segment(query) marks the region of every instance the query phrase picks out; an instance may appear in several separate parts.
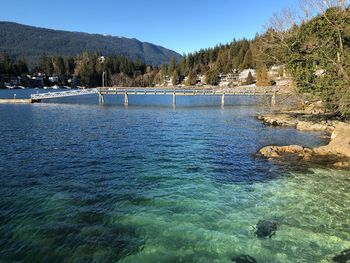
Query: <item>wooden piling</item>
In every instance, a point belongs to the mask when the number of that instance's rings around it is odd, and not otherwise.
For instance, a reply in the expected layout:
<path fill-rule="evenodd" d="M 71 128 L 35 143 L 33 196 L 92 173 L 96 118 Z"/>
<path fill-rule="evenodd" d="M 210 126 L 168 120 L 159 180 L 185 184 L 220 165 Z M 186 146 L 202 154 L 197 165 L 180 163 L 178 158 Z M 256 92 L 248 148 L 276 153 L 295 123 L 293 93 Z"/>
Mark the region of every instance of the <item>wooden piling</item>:
<path fill-rule="evenodd" d="M 129 102 L 128 98 L 128 94 L 129 93 L 125 92 L 124 97 L 124 106 L 128 106 Z"/>

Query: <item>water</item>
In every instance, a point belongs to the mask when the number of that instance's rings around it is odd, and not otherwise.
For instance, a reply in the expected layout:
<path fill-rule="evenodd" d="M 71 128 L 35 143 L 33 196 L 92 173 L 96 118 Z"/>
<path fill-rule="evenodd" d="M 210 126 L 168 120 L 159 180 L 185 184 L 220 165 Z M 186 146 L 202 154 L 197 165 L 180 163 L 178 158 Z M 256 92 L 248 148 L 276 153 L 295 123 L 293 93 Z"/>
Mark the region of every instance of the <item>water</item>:
<path fill-rule="evenodd" d="M 264 110 L 254 98 L 230 98 L 224 109 L 219 107 L 220 98 L 178 98 L 179 108 L 171 108 L 171 97 L 130 97 L 130 105 L 127 109 L 119 105 L 123 97 L 109 96 L 105 106 L 97 106 L 97 96 L 88 96 L 79 102 L 74 98 L 58 100 L 54 103 L 26 105 L 0 105 L 0 262 L 229 262 L 237 255 L 248 254 L 260 262 L 321 262 L 345 249 L 350 248 L 350 174 L 346 171 L 330 170 L 320 167 L 314 168 L 293 167 L 254 157 L 260 147 L 271 144 L 302 144 L 310 147 L 327 143 L 316 133 L 303 133 L 292 129 L 267 127 L 255 119 L 256 112 Z M 253 227 L 261 219 L 278 221 L 277 234 L 270 239 L 255 238 Z M 145 106 L 151 99 L 155 100 L 152 106 Z M 1 91 L 0 95 L 10 94 L 9 91 Z"/>

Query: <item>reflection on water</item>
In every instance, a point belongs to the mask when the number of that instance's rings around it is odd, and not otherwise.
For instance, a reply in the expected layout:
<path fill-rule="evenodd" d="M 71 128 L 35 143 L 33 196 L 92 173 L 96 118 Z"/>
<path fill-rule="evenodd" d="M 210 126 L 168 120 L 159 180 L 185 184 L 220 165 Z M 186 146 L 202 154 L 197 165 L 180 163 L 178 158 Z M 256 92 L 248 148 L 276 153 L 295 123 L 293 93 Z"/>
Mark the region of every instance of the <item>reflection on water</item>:
<path fill-rule="evenodd" d="M 300 171 L 262 159 L 256 159 L 254 154 L 259 148 L 268 144 L 301 144 L 312 147 L 324 143 L 317 133 L 302 133 L 292 129 L 278 129 L 266 127 L 255 119 L 257 108 L 251 101 L 246 105 L 219 107 L 189 107 L 190 101 L 183 100 L 184 108 L 158 107 L 130 106 L 126 108 L 113 105 L 99 107 L 91 97 L 85 105 L 71 104 L 0 105 L 0 195 L 0 248 L 1 262 L 226 262 L 242 254 L 251 256 L 258 262 L 320 262 L 345 249 L 350 248 L 350 181 L 349 172 L 329 170 L 318 168 Z M 261 239 L 254 236 L 254 227 L 261 219 L 277 221 L 277 233 L 271 238 Z M 197 103 L 207 105 L 207 101 L 198 98 Z"/>

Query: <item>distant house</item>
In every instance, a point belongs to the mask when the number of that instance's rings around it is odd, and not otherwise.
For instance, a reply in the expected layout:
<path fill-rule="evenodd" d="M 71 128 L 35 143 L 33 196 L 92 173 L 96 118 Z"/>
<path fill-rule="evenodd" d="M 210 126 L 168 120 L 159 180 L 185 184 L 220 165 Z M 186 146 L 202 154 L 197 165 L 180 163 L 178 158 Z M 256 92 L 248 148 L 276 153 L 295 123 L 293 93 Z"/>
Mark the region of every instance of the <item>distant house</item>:
<path fill-rule="evenodd" d="M 45 78 L 46 80 L 46 75 L 42 73 L 38 73 L 33 76 L 32 75 L 32 80 L 33 80 L 37 83 L 41 85 L 39 86 L 43 86 L 44 84 Z"/>
<path fill-rule="evenodd" d="M 204 75 L 198 75 L 197 77 L 197 81 L 199 85 L 204 85 L 206 82 L 206 76 Z"/>
<path fill-rule="evenodd" d="M 232 84 L 238 83 L 239 78 L 239 74 L 235 71 L 232 72 L 234 73 L 224 74 L 220 74 L 219 77 L 219 86 L 228 86 Z"/>
<path fill-rule="evenodd" d="M 277 78 L 276 81 L 276 86 L 291 86 L 293 81 L 292 78 Z"/>
<path fill-rule="evenodd" d="M 285 77 L 285 70 L 284 65 L 275 65 L 273 66 L 269 69 L 268 74 L 271 79 L 275 79 L 279 77 Z"/>
<path fill-rule="evenodd" d="M 248 68 L 250 69 L 246 69 L 242 71 L 239 75 L 239 81 L 244 82 L 245 82 L 248 77 L 249 73 L 251 73 L 254 79 L 255 77 L 256 79 L 256 70 L 252 69 Z"/>
<path fill-rule="evenodd" d="M 232 72 L 233 73 L 223 74 L 219 74 L 219 86 L 228 86 L 234 84 L 234 85 L 238 85 L 239 83 L 239 74 L 237 69 L 233 69 Z"/>
<path fill-rule="evenodd" d="M 60 80 L 58 76 L 54 75 L 50 77 L 49 76 L 49 81 L 52 83 L 58 83 Z"/>
<path fill-rule="evenodd" d="M 10 81 L 11 85 L 12 85 L 16 86 L 21 84 L 21 78 L 17 76 L 10 76 Z"/>
<path fill-rule="evenodd" d="M 70 86 L 78 86 L 80 83 L 79 78 L 77 76 L 73 76 L 66 81 L 68 82 Z"/>
<path fill-rule="evenodd" d="M 163 85 L 166 86 L 172 86 L 173 85 L 172 82 L 172 77 L 171 77 L 167 75 L 166 75 L 164 79 L 164 81 Z"/>

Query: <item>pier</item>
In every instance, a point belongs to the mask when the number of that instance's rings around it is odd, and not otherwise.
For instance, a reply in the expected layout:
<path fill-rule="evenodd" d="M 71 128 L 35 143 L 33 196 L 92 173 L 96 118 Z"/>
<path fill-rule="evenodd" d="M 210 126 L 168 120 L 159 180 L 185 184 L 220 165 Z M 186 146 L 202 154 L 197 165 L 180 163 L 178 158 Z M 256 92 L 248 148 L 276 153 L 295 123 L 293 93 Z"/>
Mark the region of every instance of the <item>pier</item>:
<path fill-rule="evenodd" d="M 124 95 L 124 104 L 125 106 L 129 105 L 129 95 L 163 95 L 172 96 L 172 103 L 174 107 L 176 104 L 176 96 L 221 96 L 221 103 L 224 107 L 226 96 L 271 96 L 271 104 L 274 105 L 276 100 L 276 94 L 280 91 L 280 87 L 276 86 L 268 87 L 263 87 L 243 86 L 241 87 L 228 88 L 228 87 L 223 88 L 217 87 L 204 88 L 192 87 L 167 87 L 145 88 L 109 87 L 100 87 L 92 89 L 87 89 L 64 91 L 42 93 L 32 94 L 31 97 L 32 102 L 37 102 L 48 99 L 52 99 L 93 94 L 97 94 L 99 103 L 104 104 L 106 95 Z"/>
<path fill-rule="evenodd" d="M 274 105 L 276 101 L 276 95 L 279 91 L 281 87 L 252 87 L 247 87 L 225 88 L 182 88 L 134 88 L 112 87 L 102 87 L 98 88 L 99 102 L 104 104 L 104 95 L 124 95 L 124 105 L 128 106 L 129 102 L 129 95 L 165 95 L 172 96 L 172 103 L 174 107 L 176 104 L 176 96 L 220 96 L 222 107 L 225 103 L 225 96 L 271 96 L 271 103 Z"/>

